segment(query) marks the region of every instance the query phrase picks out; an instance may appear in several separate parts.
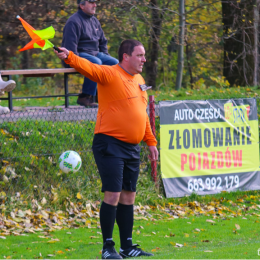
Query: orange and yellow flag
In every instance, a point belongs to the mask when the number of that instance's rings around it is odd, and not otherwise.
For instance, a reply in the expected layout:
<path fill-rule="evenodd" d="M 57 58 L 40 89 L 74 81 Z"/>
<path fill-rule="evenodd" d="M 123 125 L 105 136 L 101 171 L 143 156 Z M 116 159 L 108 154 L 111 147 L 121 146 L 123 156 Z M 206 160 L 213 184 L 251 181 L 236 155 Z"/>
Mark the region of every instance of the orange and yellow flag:
<path fill-rule="evenodd" d="M 43 50 L 54 47 L 54 45 L 47 39 L 50 39 L 54 37 L 55 33 L 55 31 L 53 27 L 51 26 L 45 29 L 41 30 L 36 30 L 29 24 L 19 16 L 17 16 L 17 20 L 18 18 L 21 22 L 23 26 L 32 39 L 30 42 L 21 49 L 18 51 L 24 51 L 30 49 L 36 48 L 40 48 Z"/>

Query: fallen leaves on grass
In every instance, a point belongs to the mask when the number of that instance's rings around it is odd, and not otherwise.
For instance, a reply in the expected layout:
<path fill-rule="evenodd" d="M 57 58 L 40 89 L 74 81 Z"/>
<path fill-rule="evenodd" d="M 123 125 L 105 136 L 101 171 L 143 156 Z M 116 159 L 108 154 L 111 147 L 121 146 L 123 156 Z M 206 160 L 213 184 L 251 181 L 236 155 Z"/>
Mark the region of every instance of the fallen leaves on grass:
<path fill-rule="evenodd" d="M 179 243 L 171 242 L 169 243 L 175 247 L 183 247 L 184 245 Z"/>
<path fill-rule="evenodd" d="M 49 209 L 43 209 L 36 200 L 32 200 L 32 209 L 26 210 L 21 210 L 16 208 L 7 215 L 3 214 L 0 215 L 0 235 L 4 237 L 12 234 L 15 235 L 20 235 L 23 233 L 35 233 L 39 231 L 45 231 L 50 232 L 55 230 L 59 230 L 65 228 L 75 228 L 81 226 L 86 226 L 90 228 L 97 228 L 100 224 L 94 219 L 99 217 L 99 210 L 97 209 L 97 205 L 93 206 L 92 207 L 93 203 L 87 203 L 84 205 L 81 203 L 74 203 L 68 199 L 65 211 L 57 210 L 59 211 L 54 212 Z M 20 205 L 24 205 L 24 203 L 20 197 L 16 197 L 13 201 Z M 4 204 L 0 205 L 0 209 L 4 213 L 6 208 Z M 54 240 L 51 240 L 47 243 L 53 243 L 58 242 Z M 91 221 L 90 218 L 94 218 Z"/>
<path fill-rule="evenodd" d="M 48 207 L 48 202 L 44 197 L 39 200 L 33 199 L 30 204 L 31 209 L 27 208 L 29 204 L 18 191 L 15 196 L 11 198 L 12 205 L 8 204 L 8 206 L 5 198 L 6 194 L 0 191 L 0 212 L 2 212 L 0 216 L 0 239 L 5 239 L 6 236 L 13 235 L 26 235 L 23 233 L 49 232 L 62 229 L 84 227 L 100 229 L 99 218 L 99 201 L 87 201 L 83 202 L 84 198 L 77 192 L 77 202 L 72 202 L 68 197 L 64 203 L 65 210 L 59 210 L 55 211 Z M 248 219 L 243 216 L 252 215 L 259 216 L 258 212 L 260 208 L 256 203 L 259 199 L 259 196 L 254 196 L 246 197 L 238 198 L 236 202 L 224 199 L 212 201 L 206 204 L 195 201 L 182 204 L 177 204 L 171 203 L 154 206 L 143 205 L 139 204 L 134 206 L 134 218 L 147 221 L 147 225 L 152 224 L 156 225 L 158 219 L 167 219 L 183 218 L 189 216 L 195 216 L 204 215 L 210 217 L 206 221 L 213 225 L 217 224 L 216 219 L 228 220 L 232 217 L 236 217 L 240 216 L 244 219 Z M 239 225 L 235 224 L 234 234 L 241 229 Z M 194 228 L 193 233 L 204 231 L 204 229 Z M 173 237 L 176 236 L 172 232 L 164 237 Z M 139 226 L 139 235 L 144 226 Z M 54 243 L 59 241 L 50 240 L 48 243 Z M 224 200 L 230 207 L 223 205 Z M 145 236 L 157 235 L 153 231 L 152 234 Z M 189 237 L 189 234 L 184 234 L 185 237 Z M 55 197 L 55 190 L 52 195 Z M 100 235 L 101 231 L 96 233 Z M 93 239 L 98 237 L 92 236 Z M 71 234 L 69 231 L 67 234 Z"/>
<path fill-rule="evenodd" d="M 240 230 L 240 226 L 237 224 L 235 224 L 236 229 L 239 230 Z"/>

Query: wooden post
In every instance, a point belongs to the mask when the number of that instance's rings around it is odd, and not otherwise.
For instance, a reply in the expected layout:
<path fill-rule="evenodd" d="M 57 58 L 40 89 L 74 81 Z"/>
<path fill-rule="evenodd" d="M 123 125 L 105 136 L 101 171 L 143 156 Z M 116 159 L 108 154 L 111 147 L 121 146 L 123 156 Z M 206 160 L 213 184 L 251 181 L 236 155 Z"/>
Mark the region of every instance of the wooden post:
<path fill-rule="evenodd" d="M 154 96 L 152 95 L 150 96 L 149 97 L 149 106 L 150 122 L 151 128 L 154 135 L 156 137 L 155 119 L 155 103 Z M 156 181 L 157 183 L 157 161 L 152 161 L 151 164 L 151 175 L 155 183 Z"/>

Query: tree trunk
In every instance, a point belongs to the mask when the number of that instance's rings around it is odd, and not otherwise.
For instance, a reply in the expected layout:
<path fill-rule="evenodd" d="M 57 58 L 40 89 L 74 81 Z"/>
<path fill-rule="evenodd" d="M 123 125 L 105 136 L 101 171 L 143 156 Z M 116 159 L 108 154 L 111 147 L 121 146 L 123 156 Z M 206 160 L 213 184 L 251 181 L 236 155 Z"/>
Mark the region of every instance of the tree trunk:
<path fill-rule="evenodd" d="M 244 1 L 230 0 L 222 1 L 223 29 L 224 55 L 224 63 L 223 74 L 231 85 L 238 85 L 242 86 L 249 85 L 254 85 L 257 83 L 258 65 L 258 25 L 259 21 L 258 8 L 258 4 L 259 0 L 250 0 Z M 257 4 L 257 8 L 253 6 Z"/>
<path fill-rule="evenodd" d="M 178 65 L 177 72 L 176 85 L 175 89 L 178 90 L 181 88 L 182 83 L 182 79 L 184 62 L 184 44 L 185 26 L 185 5 L 184 0 L 179 0 L 179 21 L 180 25 L 179 37 L 178 56 Z"/>
<path fill-rule="evenodd" d="M 153 89 L 156 89 L 157 66 L 158 62 L 159 48 L 159 39 L 161 31 L 162 15 L 163 17 L 163 15 L 157 7 L 157 0 L 151 0 L 150 3 L 152 7 L 152 18 L 151 31 L 151 35 L 149 39 L 147 56 L 146 69 L 146 81 L 147 85 L 152 86 Z"/>
<path fill-rule="evenodd" d="M 253 83 L 256 87 L 257 86 L 259 81 L 258 82 L 259 64 L 259 50 L 258 52 L 259 44 L 259 12 L 260 0 L 256 0 L 256 2 L 254 6 L 254 49 L 253 53 L 254 57 L 254 68 Z"/>
<path fill-rule="evenodd" d="M 190 60 L 191 54 L 192 56 L 191 52 L 190 43 L 189 44 L 186 40 L 186 53 L 187 65 L 190 76 L 190 80 L 191 88 L 193 89 L 194 78 L 193 77 L 192 70 L 192 66 Z"/>

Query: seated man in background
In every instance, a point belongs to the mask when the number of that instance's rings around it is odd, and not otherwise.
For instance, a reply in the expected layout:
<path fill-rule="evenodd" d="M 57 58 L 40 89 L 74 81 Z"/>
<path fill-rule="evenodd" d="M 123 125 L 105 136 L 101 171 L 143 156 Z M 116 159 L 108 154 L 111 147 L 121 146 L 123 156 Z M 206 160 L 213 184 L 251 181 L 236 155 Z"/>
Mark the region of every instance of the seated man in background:
<path fill-rule="evenodd" d="M 96 0 L 90 0 L 86 1 L 82 0 L 77 0 L 78 6 L 78 11 L 71 16 L 67 21 L 63 30 L 63 35 L 62 46 L 71 51 L 75 54 L 88 60 L 95 64 L 104 65 L 114 65 L 118 63 L 118 59 L 109 56 L 107 46 L 107 40 L 102 29 L 99 21 L 94 15 L 96 11 Z M 97 103 L 93 103 L 93 99 L 96 95 L 97 91 L 97 83 L 92 81 L 85 77 L 82 89 L 82 94 L 79 95 L 77 102 L 80 105 L 88 107 L 97 107 Z M 65 67 L 69 67 L 67 64 L 63 63 Z"/>
<path fill-rule="evenodd" d="M 4 95 L 6 93 L 4 93 L 5 91 L 8 92 L 12 91 L 16 86 L 16 82 L 13 80 L 3 81 L 1 77 L 1 73 L 0 75 L 0 96 Z M 8 107 L 4 107 L 0 106 L 0 114 L 2 114 L 9 113 L 10 111 Z"/>

